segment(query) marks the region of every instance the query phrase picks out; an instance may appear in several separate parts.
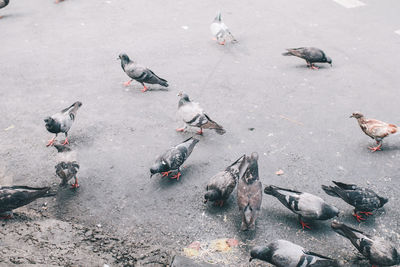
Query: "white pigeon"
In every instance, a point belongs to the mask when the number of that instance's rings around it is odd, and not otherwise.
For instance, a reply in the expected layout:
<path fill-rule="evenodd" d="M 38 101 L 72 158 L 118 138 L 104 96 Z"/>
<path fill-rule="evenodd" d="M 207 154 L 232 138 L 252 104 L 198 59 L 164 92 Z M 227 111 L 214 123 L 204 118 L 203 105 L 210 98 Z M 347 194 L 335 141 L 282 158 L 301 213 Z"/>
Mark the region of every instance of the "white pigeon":
<path fill-rule="evenodd" d="M 233 42 L 237 42 L 237 41 L 232 34 L 226 25 L 222 21 L 221 12 L 218 12 L 217 16 L 215 18 L 210 27 L 210 29 L 213 35 L 216 39 L 220 45 L 224 45 L 227 40 L 229 40 Z"/>

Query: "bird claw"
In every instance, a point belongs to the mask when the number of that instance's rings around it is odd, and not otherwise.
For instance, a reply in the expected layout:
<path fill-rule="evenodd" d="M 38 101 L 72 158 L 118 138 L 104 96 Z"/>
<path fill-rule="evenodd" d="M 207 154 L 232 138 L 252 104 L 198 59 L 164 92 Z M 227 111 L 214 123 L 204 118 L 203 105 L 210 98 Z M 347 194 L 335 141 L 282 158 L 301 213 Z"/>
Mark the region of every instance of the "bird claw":
<path fill-rule="evenodd" d="M 61 145 L 65 145 L 70 143 L 69 142 L 67 138 L 66 138 L 63 144 Z"/>
<path fill-rule="evenodd" d="M 12 218 L 13 216 L 9 214 L 9 215 L 4 216 L 0 216 L 0 219 L 3 220 L 7 220 Z"/>
<path fill-rule="evenodd" d="M 199 135 L 203 135 L 203 132 L 201 128 L 198 132 L 197 130 L 197 134 Z"/>
<path fill-rule="evenodd" d="M 364 212 L 360 211 L 359 213 L 361 213 L 365 215 L 365 216 L 369 216 L 374 214 L 371 212 Z"/>
<path fill-rule="evenodd" d="M 177 128 L 176 131 L 178 132 L 182 132 L 186 129 L 184 128 Z"/>
<path fill-rule="evenodd" d="M 301 220 L 300 221 L 303 231 L 305 228 L 310 229 L 312 228 L 306 223 Z"/>
<path fill-rule="evenodd" d="M 123 85 L 127 87 L 128 86 L 131 84 L 131 81 L 126 81 L 128 82 L 124 82 Z"/>
<path fill-rule="evenodd" d="M 381 150 L 381 145 L 374 147 L 367 147 L 373 152 L 375 152 L 379 150 L 380 152 Z"/>
<path fill-rule="evenodd" d="M 320 68 L 316 66 L 312 64 L 311 63 L 310 68 L 313 69 L 317 70 Z"/>
<path fill-rule="evenodd" d="M 144 88 L 140 91 L 145 92 L 148 90 L 148 89 L 145 85 Z"/>
<path fill-rule="evenodd" d="M 79 184 L 72 184 L 71 187 L 71 189 L 75 189 L 79 188 Z"/>
<path fill-rule="evenodd" d="M 56 138 L 54 138 L 50 140 L 46 146 L 48 146 L 46 147 L 50 146 L 54 145 L 55 139 Z"/>
<path fill-rule="evenodd" d="M 363 217 L 356 213 L 353 214 L 353 215 L 356 219 L 358 222 L 364 221 L 367 220 L 363 218 Z"/>
<path fill-rule="evenodd" d="M 224 201 L 222 200 L 218 200 L 214 202 L 214 206 L 217 206 L 222 207 L 224 205 Z"/>
<path fill-rule="evenodd" d="M 162 176 L 163 177 L 167 176 L 173 171 L 169 171 L 165 172 L 161 172 Z"/>
<path fill-rule="evenodd" d="M 180 178 L 181 174 L 179 171 L 177 174 L 169 178 L 173 179 L 177 179 L 178 182 L 179 180 L 179 176 Z"/>

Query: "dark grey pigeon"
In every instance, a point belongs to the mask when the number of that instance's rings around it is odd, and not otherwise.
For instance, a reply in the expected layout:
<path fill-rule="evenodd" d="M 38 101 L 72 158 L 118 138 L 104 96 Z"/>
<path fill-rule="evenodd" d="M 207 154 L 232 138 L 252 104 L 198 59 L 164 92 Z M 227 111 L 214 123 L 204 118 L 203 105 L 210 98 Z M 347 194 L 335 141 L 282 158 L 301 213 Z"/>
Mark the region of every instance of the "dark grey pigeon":
<path fill-rule="evenodd" d="M 271 185 L 264 188 L 264 193 L 271 195 L 277 198 L 283 205 L 296 214 L 298 214 L 299 218 L 301 224 L 303 229 L 305 228 L 311 229 L 309 225 L 302 220 L 327 220 L 339 215 L 339 210 L 335 207 L 326 203 L 323 199 L 317 196 L 311 194 L 278 187 Z"/>
<path fill-rule="evenodd" d="M 249 158 L 247 155 L 242 162 L 240 167 L 238 188 L 237 191 L 237 200 L 242 219 L 241 228 L 242 231 L 249 230 L 255 230 L 255 222 L 258 216 L 261 207 L 262 199 L 262 185 L 259 179 L 258 166 L 257 159 L 258 161 L 258 154 L 254 151 Z"/>
<path fill-rule="evenodd" d="M 350 240 L 351 242 L 364 257 L 366 257 L 373 266 L 392 266 L 400 264 L 400 255 L 398 251 L 392 243 L 383 239 L 383 238 L 368 235 L 361 231 L 350 227 L 344 224 L 333 221 L 331 226 L 334 231 Z"/>
<path fill-rule="evenodd" d="M 0 218 L 7 219 L 12 217 L 12 210 L 26 205 L 30 203 L 39 198 L 45 197 L 54 196 L 54 193 L 49 193 L 50 187 L 45 187 L 37 188 L 25 186 L 0 186 Z"/>
<path fill-rule="evenodd" d="M 66 138 L 63 144 L 63 145 L 68 144 L 69 144 L 68 139 L 68 132 L 70 129 L 75 119 L 77 112 L 78 109 L 82 106 L 81 102 L 77 101 L 75 103 L 59 112 L 51 116 L 44 119 L 46 128 L 50 133 L 54 133 L 57 135 L 52 139 L 51 139 L 47 145 L 48 146 L 53 145 L 58 134 L 59 133 L 64 133 Z"/>
<path fill-rule="evenodd" d="M 206 188 L 207 192 L 204 196 L 205 200 L 204 202 L 210 201 L 214 201 L 216 205 L 222 207 L 225 201 L 227 200 L 236 186 L 238 178 L 239 180 L 240 167 L 245 166 L 241 164 L 245 156 L 244 154 L 237 160 L 225 169 L 225 170 L 218 173 L 210 179 L 209 183 L 208 183 Z"/>
<path fill-rule="evenodd" d="M 188 95 L 182 92 L 177 95 L 181 97 L 178 104 L 178 113 L 186 125 L 182 128 L 175 129 L 177 130 L 175 131 L 182 132 L 185 130 L 187 126 L 200 128 L 197 134 L 203 134 L 203 129 L 211 129 L 215 130 L 218 134 L 222 135 L 226 132 L 221 125 L 218 124 L 209 117 L 200 106 L 199 104 L 190 100 Z"/>
<path fill-rule="evenodd" d="M 285 50 L 289 51 L 284 53 L 281 55 L 288 56 L 296 56 L 302 58 L 307 61 L 307 66 L 312 69 L 317 69 L 319 68 L 314 65 L 314 63 L 329 63 L 332 67 L 332 59 L 325 54 L 321 49 L 313 47 L 302 47 L 298 48 L 290 48 Z"/>
<path fill-rule="evenodd" d="M 70 179 L 74 178 L 75 180 L 74 184 L 71 185 L 71 188 L 77 188 L 79 187 L 77 175 L 78 170 L 80 166 L 79 165 L 76 161 L 69 162 L 65 162 L 63 161 L 58 163 L 55 167 L 56 171 L 56 173 L 60 178 L 62 181 L 60 185 L 61 186 L 65 186 L 68 182 Z"/>
<path fill-rule="evenodd" d="M 191 154 L 195 146 L 199 141 L 198 139 L 191 137 L 180 144 L 176 146 L 171 148 L 161 155 L 157 157 L 156 161 L 150 169 L 151 175 L 150 177 L 157 173 L 161 173 L 163 177 L 168 175 L 173 171 L 177 171 L 177 174 L 169 178 L 179 180 L 180 175 L 181 177 L 180 167 Z"/>
<path fill-rule="evenodd" d="M 134 62 L 124 53 L 119 54 L 119 58 L 121 61 L 121 66 L 124 71 L 131 79 L 130 81 L 124 83 L 125 86 L 129 86 L 132 81 L 135 80 L 143 85 L 145 87 L 142 89 L 142 93 L 148 90 L 144 83 L 151 84 L 158 84 L 162 86 L 167 87 L 169 86 L 166 80 L 159 77 L 152 71 L 146 67 L 145 67 Z"/>
<path fill-rule="evenodd" d="M 337 186 L 328 186 L 322 185 L 322 189 L 329 195 L 340 198 L 355 208 L 353 216 L 357 219 L 358 222 L 365 219 L 357 213 L 365 214 L 367 216 L 372 215 L 372 212 L 384 206 L 388 202 L 388 198 L 381 197 L 372 190 L 367 188 L 359 187 L 354 184 L 347 184 L 339 182 L 331 181 Z"/>
<path fill-rule="evenodd" d="M 257 259 L 270 263 L 278 267 L 338 267 L 339 265 L 337 261 L 333 259 L 318 254 L 313 252 L 308 251 L 302 247 L 291 242 L 284 240 L 278 240 L 271 243 L 267 246 L 262 246 L 254 247 L 250 252 L 251 257 L 250 260 Z"/>
<path fill-rule="evenodd" d="M 9 4 L 9 0 L 0 0 L 0 9 L 5 7 Z M 4 17 L 2 16 L 0 16 L 0 19 Z"/>

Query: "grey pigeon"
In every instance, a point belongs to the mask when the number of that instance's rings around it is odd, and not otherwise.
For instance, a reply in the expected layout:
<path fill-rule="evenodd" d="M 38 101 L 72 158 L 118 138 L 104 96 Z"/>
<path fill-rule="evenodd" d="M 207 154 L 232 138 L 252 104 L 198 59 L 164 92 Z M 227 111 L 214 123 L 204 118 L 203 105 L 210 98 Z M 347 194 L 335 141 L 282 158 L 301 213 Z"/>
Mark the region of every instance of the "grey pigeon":
<path fill-rule="evenodd" d="M 302 247 L 291 242 L 284 240 L 278 240 L 271 243 L 266 246 L 262 246 L 254 247 L 250 252 L 251 257 L 250 260 L 257 259 L 270 263 L 278 267 L 338 267 L 339 265 L 337 261 L 333 259 L 318 254 L 313 252 L 308 251 Z"/>
<path fill-rule="evenodd" d="M 30 203 L 39 198 L 45 197 L 54 196 L 54 193 L 49 193 L 50 187 L 45 187 L 37 188 L 25 186 L 7 186 L 1 187 L 0 185 L 0 218 L 7 219 L 12 217 L 12 210 L 26 205 Z"/>
<path fill-rule="evenodd" d="M 387 241 L 380 237 L 368 235 L 361 231 L 350 227 L 344 224 L 333 221 L 331 226 L 334 231 L 350 240 L 354 247 L 365 257 L 366 257 L 373 266 L 392 266 L 400 264 L 400 255 L 398 251 L 395 247 L 391 242 Z"/>
<path fill-rule="evenodd" d="M 258 216 L 261 207 L 262 199 L 262 185 L 259 179 L 258 166 L 257 159 L 258 161 L 258 154 L 255 152 L 253 152 L 250 157 L 246 156 L 245 157 L 240 167 L 239 180 L 237 192 L 237 200 L 242 219 L 241 228 L 242 231 L 255 229 L 255 222 Z"/>
<path fill-rule="evenodd" d="M 328 186 L 322 185 L 322 189 L 329 195 L 343 199 L 347 203 L 351 205 L 355 208 L 353 216 L 360 222 L 361 220 L 365 220 L 359 213 L 365 214 L 367 216 L 372 215 L 372 212 L 384 206 L 388 202 L 388 198 L 381 197 L 374 192 L 373 190 L 355 185 L 356 184 L 347 184 L 339 182 L 331 181 L 337 186 Z"/>
<path fill-rule="evenodd" d="M 284 53 L 281 55 L 288 56 L 296 56 L 302 58 L 307 61 L 307 66 L 312 69 L 317 69 L 319 68 L 314 65 L 314 63 L 329 63 L 332 67 L 332 59 L 325 54 L 321 49 L 313 47 L 302 47 L 298 48 L 290 48 L 286 50 L 289 51 Z"/>
<path fill-rule="evenodd" d="M 203 129 L 211 129 L 215 130 L 218 134 L 222 135 L 226 132 L 223 127 L 211 119 L 204 111 L 198 103 L 191 101 L 186 93 L 181 92 L 177 95 L 181 97 L 178 104 L 178 113 L 186 125 L 182 128 L 175 129 L 177 130 L 175 131 L 182 132 L 185 130 L 187 126 L 201 128 L 197 133 L 201 135 L 203 134 Z"/>
<path fill-rule="evenodd" d="M 157 157 L 155 162 L 150 169 L 151 175 L 150 177 L 157 173 L 161 173 L 163 177 L 169 175 L 173 171 L 177 170 L 177 174 L 169 178 L 179 180 L 180 175 L 181 177 L 180 167 L 191 154 L 195 146 L 199 141 L 198 139 L 191 137 L 176 146 L 171 148 L 161 155 Z"/>
<path fill-rule="evenodd" d="M 78 170 L 80 166 L 79 165 L 76 161 L 69 162 L 65 162 L 63 161 L 58 163 L 55 167 L 56 171 L 56 173 L 60 178 L 62 181 L 60 185 L 62 186 L 66 185 L 69 180 L 73 178 L 75 179 L 74 185 L 73 183 L 70 188 L 77 188 L 79 187 L 77 175 Z"/>
<path fill-rule="evenodd" d="M 9 0 L 0 0 L 0 9 L 5 7 L 9 4 Z M 2 16 L 0 16 L 0 19 L 4 17 Z"/>
<path fill-rule="evenodd" d="M 214 19 L 210 27 L 210 29 L 213 35 L 216 39 L 220 45 L 224 45 L 226 41 L 226 40 L 230 40 L 233 42 L 237 42 L 237 41 L 232 34 L 224 22 L 222 22 L 221 12 L 218 12 L 217 16 Z"/>
<path fill-rule="evenodd" d="M 132 81 L 135 80 L 143 85 L 145 87 L 142 89 L 142 93 L 148 90 L 144 83 L 151 84 L 158 84 L 165 87 L 169 86 L 166 80 L 158 76 L 152 71 L 146 67 L 138 64 L 131 60 L 125 53 L 120 53 L 119 58 L 121 61 L 121 66 L 124 71 L 131 79 L 130 81 L 124 83 L 125 86 L 129 86 Z"/>
<path fill-rule="evenodd" d="M 306 228 L 311 229 L 309 225 L 302 220 L 327 220 L 339 215 L 339 210 L 335 207 L 326 203 L 323 199 L 317 196 L 311 194 L 278 187 L 271 185 L 264 188 L 264 193 L 271 195 L 277 198 L 283 205 L 296 214 L 298 214 L 300 223 L 301 223 L 303 230 L 306 226 Z"/>
<path fill-rule="evenodd" d="M 225 169 L 225 170 L 218 173 L 211 178 L 206 188 L 207 192 L 204 196 L 205 200 L 204 202 L 210 201 L 214 201 L 216 205 L 223 206 L 224 202 L 227 200 L 236 186 L 238 178 L 239 180 L 240 167 L 245 166 L 241 164 L 245 156 L 244 154 L 237 160 Z"/>
<path fill-rule="evenodd" d="M 47 145 L 48 146 L 53 145 L 58 134 L 59 133 L 64 133 L 66 138 L 63 144 L 63 145 L 68 144 L 69 144 L 68 139 L 68 132 L 70 129 L 75 119 L 77 112 L 78 109 L 82 106 L 81 102 L 77 101 L 77 102 L 57 113 L 51 116 L 44 119 L 46 128 L 50 133 L 54 133 L 57 135 L 49 141 Z"/>

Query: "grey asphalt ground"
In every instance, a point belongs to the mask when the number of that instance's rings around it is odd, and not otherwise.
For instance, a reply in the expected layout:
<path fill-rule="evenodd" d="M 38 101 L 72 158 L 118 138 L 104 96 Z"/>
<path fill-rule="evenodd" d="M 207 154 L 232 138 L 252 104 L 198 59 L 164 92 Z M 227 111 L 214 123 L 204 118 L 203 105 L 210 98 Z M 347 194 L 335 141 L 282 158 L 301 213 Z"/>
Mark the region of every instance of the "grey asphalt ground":
<path fill-rule="evenodd" d="M 208 179 L 245 153 L 258 152 L 260 179 L 264 185 L 273 184 L 319 195 L 342 210 L 339 220 L 398 243 L 400 231 L 398 206 L 400 139 L 394 136 L 384 140 L 383 151 L 372 153 L 366 148 L 375 142 L 361 132 L 356 120 L 348 118 L 353 111 L 360 111 L 369 117 L 400 125 L 399 62 L 400 35 L 393 32 L 400 28 L 399 2 L 394 0 L 383 1 L 365 0 L 366 6 L 348 9 L 330 0 L 217 1 L 111 0 L 69 0 L 57 5 L 48 0 L 16 0 L 0 11 L 5 17 L 0 20 L 0 168 L 12 183 L 40 186 L 59 183 L 54 170 L 56 150 L 45 146 L 52 135 L 45 130 L 43 119 L 79 100 L 83 105 L 69 134 L 71 147 L 78 152 L 80 187 L 76 192 L 60 188 L 56 203 L 49 203 L 49 209 L 59 218 L 89 224 L 100 224 L 119 235 L 148 238 L 151 245 L 156 244 L 179 252 L 193 241 L 206 241 L 222 237 L 236 238 L 244 244 L 231 266 L 248 265 L 248 248 L 278 239 L 286 239 L 320 253 L 342 259 L 351 259 L 355 252 L 350 243 L 330 230 L 330 221 L 313 223 L 311 232 L 301 230 L 296 217 L 272 197 L 264 195 L 261 213 L 254 233 L 241 233 L 235 191 L 225 207 L 217 208 L 203 203 L 203 196 Z M 184 91 L 195 101 L 200 103 L 211 117 L 226 128 L 227 132 L 223 137 L 207 130 L 190 157 L 179 181 L 154 176 L 150 179 L 149 168 L 157 155 L 191 135 L 174 132 L 181 124 L 176 115 L 179 91 Z M 319 186 L 332 180 L 347 182 L 369 187 L 390 198 L 389 203 L 373 217 L 358 225 L 351 215 L 353 209 L 344 202 L 326 195 Z M 171 84 L 167 91 L 153 85 L 150 91 L 142 93 L 140 84 L 134 82 L 127 89 L 121 84 L 128 79 L 116 58 L 124 51 L 133 59 L 151 69 Z M 322 48 L 333 60 L 333 67 L 321 64 L 318 71 L 309 70 L 302 59 L 281 56 L 287 47 L 314 46 Z M 209 25 L 219 9 L 239 43 L 219 46 L 211 38 Z M 285 172 L 281 177 L 274 174 L 279 168 Z"/>

